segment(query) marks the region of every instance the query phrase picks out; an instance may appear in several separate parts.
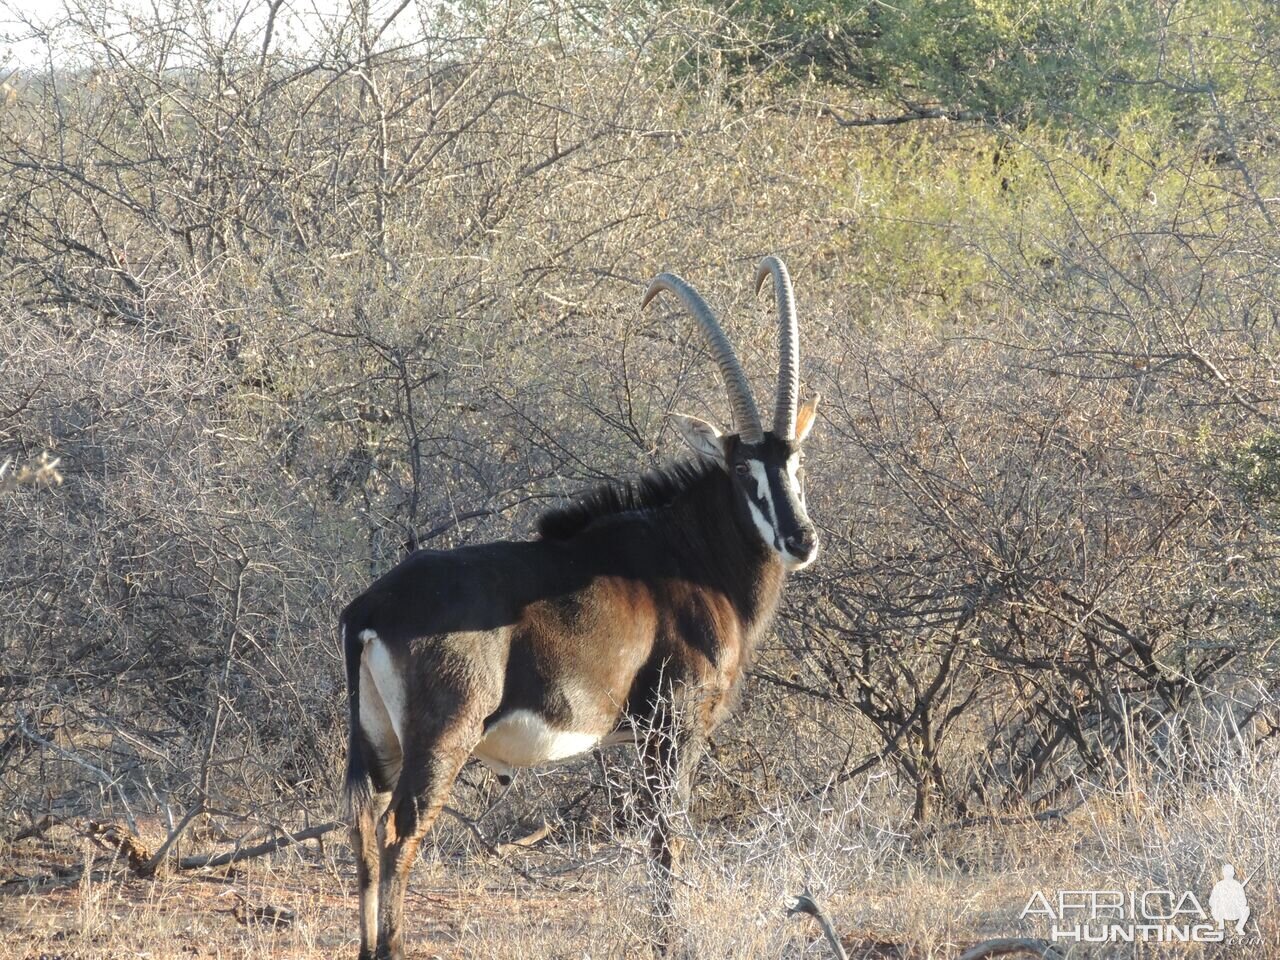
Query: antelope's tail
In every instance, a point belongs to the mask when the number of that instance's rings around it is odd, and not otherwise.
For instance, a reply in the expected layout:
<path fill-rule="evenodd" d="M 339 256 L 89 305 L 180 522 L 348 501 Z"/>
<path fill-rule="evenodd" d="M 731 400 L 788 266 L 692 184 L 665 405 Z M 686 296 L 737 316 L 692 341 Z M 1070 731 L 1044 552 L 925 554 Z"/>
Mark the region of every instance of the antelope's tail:
<path fill-rule="evenodd" d="M 373 784 L 368 760 L 366 739 L 360 725 L 360 684 L 361 662 L 364 644 L 357 632 L 344 616 L 340 622 L 339 630 L 345 665 L 349 728 L 346 774 L 344 787 L 347 806 L 353 818 L 372 802 Z"/>

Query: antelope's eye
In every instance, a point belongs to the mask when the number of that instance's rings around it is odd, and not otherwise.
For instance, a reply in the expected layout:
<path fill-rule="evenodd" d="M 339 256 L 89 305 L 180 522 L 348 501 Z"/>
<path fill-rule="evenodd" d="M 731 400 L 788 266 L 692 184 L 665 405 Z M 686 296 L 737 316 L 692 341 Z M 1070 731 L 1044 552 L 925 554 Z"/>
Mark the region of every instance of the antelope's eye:
<path fill-rule="evenodd" d="M 740 462 L 735 465 L 735 472 L 741 476 L 746 476 L 750 474 L 750 468 L 748 464 L 744 462 Z"/>

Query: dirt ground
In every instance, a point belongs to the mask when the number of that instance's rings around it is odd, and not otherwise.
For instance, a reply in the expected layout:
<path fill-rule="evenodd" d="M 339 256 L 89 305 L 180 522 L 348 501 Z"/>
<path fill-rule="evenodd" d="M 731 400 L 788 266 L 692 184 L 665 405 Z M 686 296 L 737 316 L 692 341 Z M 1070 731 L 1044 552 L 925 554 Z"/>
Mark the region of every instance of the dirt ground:
<path fill-rule="evenodd" d="M 341 830 L 288 850 L 226 866 L 184 870 L 164 869 L 151 878 L 136 877 L 123 854 L 107 851 L 84 836 L 83 823 L 65 823 L 9 846 L 0 859 L 0 959 L 127 957 L 221 958 L 254 954 L 295 958 L 355 956 L 357 943 L 353 875 Z M 494 937 L 505 927 L 554 926 L 567 935 L 600 910 L 600 894 L 570 881 L 530 882 L 521 876 L 519 865 L 466 860 L 445 864 L 427 857 L 418 863 L 406 903 L 413 956 L 451 958 L 473 955 L 466 947 L 469 930 L 480 928 Z M 158 830 L 142 828 L 143 839 L 155 839 Z"/>
<path fill-rule="evenodd" d="M 356 956 L 354 871 L 340 830 L 286 850 L 221 867 L 182 870 L 169 867 L 148 878 L 137 877 L 124 852 L 88 838 L 90 820 L 66 821 L 4 847 L 0 865 L 0 960 L 90 960 L 94 958 L 217 958 L 255 955 L 289 958 Z M 584 958 L 647 956 L 652 954 L 641 843 L 632 849 L 613 844 L 533 847 L 501 857 L 481 854 L 443 859 L 430 849 L 417 863 L 407 899 L 409 956 L 423 960 L 500 956 Z M 788 917 L 782 900 L 772 909 L 773 934 L 785 930 L 789 955 L 826 956 L 827 947 L 812 919 Z M 921 955 L 873 930 L 843 937 L 852 958 L 900 958 Z M 163 824 L 140 825 L 140 839 L 158 844 L 164 836 Z"/>
<path fill-rule="evenodd" d="M 913 844 L 911 861 L 891 841 L 859 851 L 846 834 L 800 834 L 783 842 L 767 837 L 695 842 L 678 916 L 680 955 L 699 958 L 831 958 L 815 920 L 787 914 L 785 895 L 813 885 L 852 960 L 954 960 L 979 941 L 1036 932 L 1020 914 L 1029 890 L 1092 886 L 1088 871 L 1113 869 L 1088 827 L 1100 823 L 1097 808 L 1061 820 L 937 837 Z M 180 857 L 236 849 L 230 843 L 193 840 L 152 877 L 140 877 L 126 847 L 93 836 L 92 821 L 77 819 L 40 825 L 27 837 L 0 843 L 0 960 L 96 960 L 100 958 L 355 957 L 357 944 L 354 874 L 343 830 L 224 866 L 178 869 Z M 642 842 L 623 836 L 590 841 L 554 833 L 518 849 L 484 850 L 447 832 L 423 849 L 407 897 L 409 955 L 416 960 L 501 957 L 534 960 L 595 960 L 653 956 Z M 1077 947 L 1058 953 L 1061 958 L 1263 958 L 1280 956 L 1280 926 L 1270 907 L 1276 889 L 1261 875 L 1249 887 L 1255 910 L 1252 936 L 1235 944 Z M 141 854 L 156 849 L 168 833 L 164 823 L 139 823 Z"/>

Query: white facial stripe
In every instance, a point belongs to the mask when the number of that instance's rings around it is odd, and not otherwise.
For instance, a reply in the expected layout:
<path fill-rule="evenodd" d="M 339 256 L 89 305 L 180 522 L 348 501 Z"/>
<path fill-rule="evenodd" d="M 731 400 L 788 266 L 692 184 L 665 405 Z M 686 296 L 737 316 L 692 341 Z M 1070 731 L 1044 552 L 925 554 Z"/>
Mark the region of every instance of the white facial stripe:
<path fill-rule="evenodd" d="M 776 547 L 774 532 L 772 527 L 754 503 L 748 500 L 748 507 L 752 518 L 763 541 L 768 545 Z"/>
<path fill-rule="evenodd" d="M 756 483 L 757 491 L 757 496 L 768 504 L 773 513 L 773 504 L 765 467 L 759 460 L 748 461 L 752 476 Z"/>
<path fill-rule="evenodd" d="M 788 478 L 792 495 L 803 504 L 804 502 L 804 492 L 798 478 L 798 472 L 800 465 L 800 459 L 799 454 L 794 454 L 787 459 L 786 468 L 786 474 Z"/>
<path fill-rule="evenodd" d="M 748 504 L 752 518 L 764 542 L 777 548 L 777 534 L 773 525 L 777 514 L 764 465 L 758 460 L 749 460 L 748 463 L 757 487 L 757 496 L 767 505 L 769 516 L 765 516 L 754 502 L 748 497 Z"/>

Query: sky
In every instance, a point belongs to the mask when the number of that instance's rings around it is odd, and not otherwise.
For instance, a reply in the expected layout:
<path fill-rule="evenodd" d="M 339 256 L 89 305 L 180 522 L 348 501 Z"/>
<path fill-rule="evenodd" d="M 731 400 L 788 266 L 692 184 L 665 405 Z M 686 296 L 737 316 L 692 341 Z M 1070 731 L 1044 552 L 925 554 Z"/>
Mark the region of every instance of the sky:
<path fill-rule="evenodd" d="M 83 30 L 70 25 L 72 21 L 94 24 L 118 44 L 127 47 L 128 34 L 127 16 L 155 17 L 159 12 L 177 6 L 187 9 L 202 6 L 212 12 L 214 20 L 229 23 L 241 13 L 250 32 L 256 32 L 266 20 L 269 0 L 0 0 L 0 80 L 7 68 L 44 66 L 48 60 L 50 44 L 34 35 L 46 30 L 55 51 L 55 62 L 65 63 L 72 54 L 69 48 L 87 38 Z M 286 0 L 274 34 L 282 42 L 302 43 L 350 10 L 354 0 Z M 372 8 L 371 19 L 376 21 L 379 13 L 386 15 L 399 5 L 399 0 L 370 0 Z M 411 27 L 418 17 L 412 2 L 395 23 L 402 27 Z"/>
<path fill-rule="evenodd" d="M 8 66 L 37 66 L 46 62 L 47 48 L 45 43 L 33 36 L 42 27 L 49 28 L 55 41 L 62 34 L 58 27 L 81 5 L 73 0 L 71 4 L 62 0 L 0 0 L 0 58 L 0 62 Z M 150 3 L 143 0 L 112 0 L 112 6 L 122 11 L 139 13 L 149 9 Z"/>

